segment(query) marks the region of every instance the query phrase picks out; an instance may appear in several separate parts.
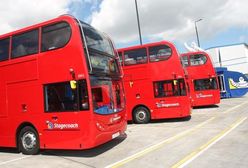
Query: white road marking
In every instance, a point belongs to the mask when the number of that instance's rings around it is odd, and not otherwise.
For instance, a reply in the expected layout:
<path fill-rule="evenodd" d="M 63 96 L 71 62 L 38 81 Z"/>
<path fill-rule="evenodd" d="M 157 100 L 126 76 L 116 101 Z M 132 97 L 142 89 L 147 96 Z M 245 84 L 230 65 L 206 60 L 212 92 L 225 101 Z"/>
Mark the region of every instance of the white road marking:
<path fill-rule="evenodd" d="M 23 157 L 22 157 L 10 160 L 2 162 L 0 162 L 0 166 L 3 165 L 14 162 L 25 159 L 30 157 L 32 156 L 25 156 Z"/>

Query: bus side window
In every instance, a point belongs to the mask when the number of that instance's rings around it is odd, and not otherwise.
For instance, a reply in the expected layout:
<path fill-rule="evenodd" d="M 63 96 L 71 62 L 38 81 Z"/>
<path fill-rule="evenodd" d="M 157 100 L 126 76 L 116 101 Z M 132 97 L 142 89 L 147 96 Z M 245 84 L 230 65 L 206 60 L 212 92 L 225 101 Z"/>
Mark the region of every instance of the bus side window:
<path fill-rule="evenodd" d="M 123 59 L 122 61 L 122 52 L 118 52 L 119 57 L 119 61 L 122 66 Z"/>
<path fill-rule="evenodd" d="M 0 42 L 0 61 L 3 61 L 8 59 L 9 55 L 9 40 L 10 42 L 9 38 L 5 38 L 7 39 L 1 39 Z"/>
<path fill-rule="evenodd" d="M 194 55 L 190 55 L 190 62 L 191 66 L 202 65 L 206 63 L 207 59 L 207 57 L 205 55 L 201 54 L 198 54 Z"/>
<path fill-rule="evenodd" d="M 147 63 L 147 55 L 146 48 L 140 48 L 142 49 L 137 49 L 126 51 L 124 53 L 124 60 L 125 58 L 124 63 L 126 65 L 141 64 Z"/>
<path fill-rule="evenodd" d="M 79 88 L 79 100 L 80 102 L 79 101 L 80 110 L 89 110 L 89 102 L 88 93 L 86 80 L 81 80 L 78 82 Z"/>
<path fill-rule="evenodd" d="M 149 50 L 150 62 L 155 62 L 159 61 L 168 60 L 172 54 L 172 50 L 169 46 L 163 45 L 159 45 L 161 46 L 155 46 L 149 47 Z"/>
<path fill-rule="evenodd" d="M 175 80 L 171 80 L 159 81 L 153 82 L 154 90 L 155 99 L 156 98 L 166 97 L 177 96 L 185 96 L 186 94 L 186 88 L 185 83 L 183 79 L 179 79 Z"/>
<path fill-rule="evenodd" d="M 189 65 L 188 57 L 186 56 L 182 56 L 180 60 L 181 60 L 181 64 L 186 67 L 190 66 Z"/>
<path fill-rule="evenodd" d="M 38 53 L 38 38 L 39 40 L 38 33 L 38 29 L 37 29 L 35 30 L 34 30 L 20 34 L 13 36 L 12 41 L 11 57 L 14 58 L 20 57 L 22 56 L 34 54 Z"/>
<path fill-rule="evenodd" d="M 71 29 L 68 23 L 64 22 L 60 22 L 52 25 L 46 26 L 42 28 L 42 41 L 41 48 L 42 52 L 59 48 L 63 47 L 69 42 L 71 35 Z"/>
<path fill-rule="evenodd" d="M 53 112 L 74 111 L 85 110 L 89 109 L 88 95 L 87 91 L 86 82 L 84 81 L 79 81 L 78 83 L 79 87 L 76 87 L 80 89 L 72 89 L 70 83 L 71 82 L 65 82 L 48 84 L 44 86 L 45 100 L 45 111 L 48 112 Z"/>
<path fill-rule="evenodd" d="M 194 80 L 194 88 L 196 91 L 207 90 L 218 89 L 217 82 L 216 78 L 207 78 L 205 79 L 200 79 Z"/>

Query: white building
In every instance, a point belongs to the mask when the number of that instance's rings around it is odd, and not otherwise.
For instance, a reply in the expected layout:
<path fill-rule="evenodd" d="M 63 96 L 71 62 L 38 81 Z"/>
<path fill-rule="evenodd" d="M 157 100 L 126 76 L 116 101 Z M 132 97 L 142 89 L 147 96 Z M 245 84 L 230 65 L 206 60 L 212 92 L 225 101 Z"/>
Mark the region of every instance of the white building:
<path fill-rule="evenodd" d="M 240 44 L 227 45 L 223 46 L 218 46 L 207 49 L 205 50 L 208 52 L 212 59 L 212 61 L 215 67 L 226 67 L 229 69 L 227 70 L 237 71 L 241 72 L 245 74 L 248 74 L 248 44 L 244 43 L 240 43 Z"/>

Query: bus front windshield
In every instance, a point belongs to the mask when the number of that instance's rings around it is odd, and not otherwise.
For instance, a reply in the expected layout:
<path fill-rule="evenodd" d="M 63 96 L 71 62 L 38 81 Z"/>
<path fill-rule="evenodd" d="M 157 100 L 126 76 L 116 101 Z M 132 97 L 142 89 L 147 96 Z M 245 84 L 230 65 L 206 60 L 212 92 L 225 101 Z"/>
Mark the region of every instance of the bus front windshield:
<path fill-rule="evenodd" d="M 91 84 L 91 88 L 93 103 L 94 112 L 100 114 L 111 114 L 113 113 L 122 111 L 124 108 L 124 96 L 121 82 L 113 80 L 109 78 L 105 78 L 93 76 L 90 77 Z"/>
<path fill-rule="evenodd" d="M 118 60 L 115 53 L 113 45 L 109 38 L 104 34 L 96 30 L 92 27 L 86 23 L 80 22 L 81 29 L 83 37 L 85 48 L 85 53 L 89 55 L 87 55 L 89 65 L 90 73 L 90 81 L 93 104 L 93 108 L 95 113 L 103 115 L 116 113 L 122 111 L 124 108 L 125 103 L 123 90 L 123 86 L 121 80 L 121 74 L 119 69 Z"/>
<path fill-rule="evenodd" d="M 89 58 L 89 62 L 91 65 L 93 73 L 98 73 L 110 75 L 119 75 L 119 71 L 117 61 L 113 47 L 112 43 L 111 42 L 107 36 L 100 32 L 99 32 L 89 25 L 82 22 L 80 22 L 81 24 L 85 39 L 86 44 L 88 49 Z"/>

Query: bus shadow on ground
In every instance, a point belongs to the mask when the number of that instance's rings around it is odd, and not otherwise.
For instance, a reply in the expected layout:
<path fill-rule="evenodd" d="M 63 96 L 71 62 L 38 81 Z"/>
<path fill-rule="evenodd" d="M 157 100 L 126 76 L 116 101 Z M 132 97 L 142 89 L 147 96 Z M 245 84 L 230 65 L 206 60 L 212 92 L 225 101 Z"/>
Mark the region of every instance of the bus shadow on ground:
<path fill-rule="evenodd" d="M 127 135 L 125 134 L 116 138 L 111 141 L 94 148 L 90 149 L 82 150 L 45 150 L 41 150 L 40 155 L 48 155 L 46 156 L 52 155 L 56 156 L 81 157 L 94 157 L 103 153 L 111 149 L 121 143 L 126 139 Z M 14 148 L 0 147 L 0 152 L 3 153 L 18 154 L 20 153 L 17 148 Z"/>
<path fill-rule="evenodd" d="M 111 141 L 94 148 L 90 149 L 80 150 L 43 150 L 39 153 L 42 155 L 51 155 L 65 157 L 87 157 L 85 158 L 95 157 L 103 153 L 104 153 L 113 148 L 124 141 L 127 137 L 127 135 L 125 134 L 116 138 Z"/>
<path fill-rule="evenodd" d="M 16 154 L 20 153 L 17 148 L 12 148 L 4 147 L 0 147 L 0 152 L 3 153 L 7 153 Z"/>
<path fill-rule="evenodd" d="M 219 106 L 217 105 L 207 105 L 209 106 L 205 106 L 193 107 L 193 109 L 201 109 L 214 108 L 219 108 Z"/>
<path fill-rule="evenodd" d="M 191 116 L 187 116 L 189 117 L 180 118 L 176 118 L 164 119 L 158 119 L 152 120 L 148 123 L 145 124 L 152 124 L 165 123 L 180 122 L 185 122 L 190 120 L 191 118 Z M 137 124 L 132 121 L 128 121 L 128 125 L 144 125 L 142 124 Z"/>

